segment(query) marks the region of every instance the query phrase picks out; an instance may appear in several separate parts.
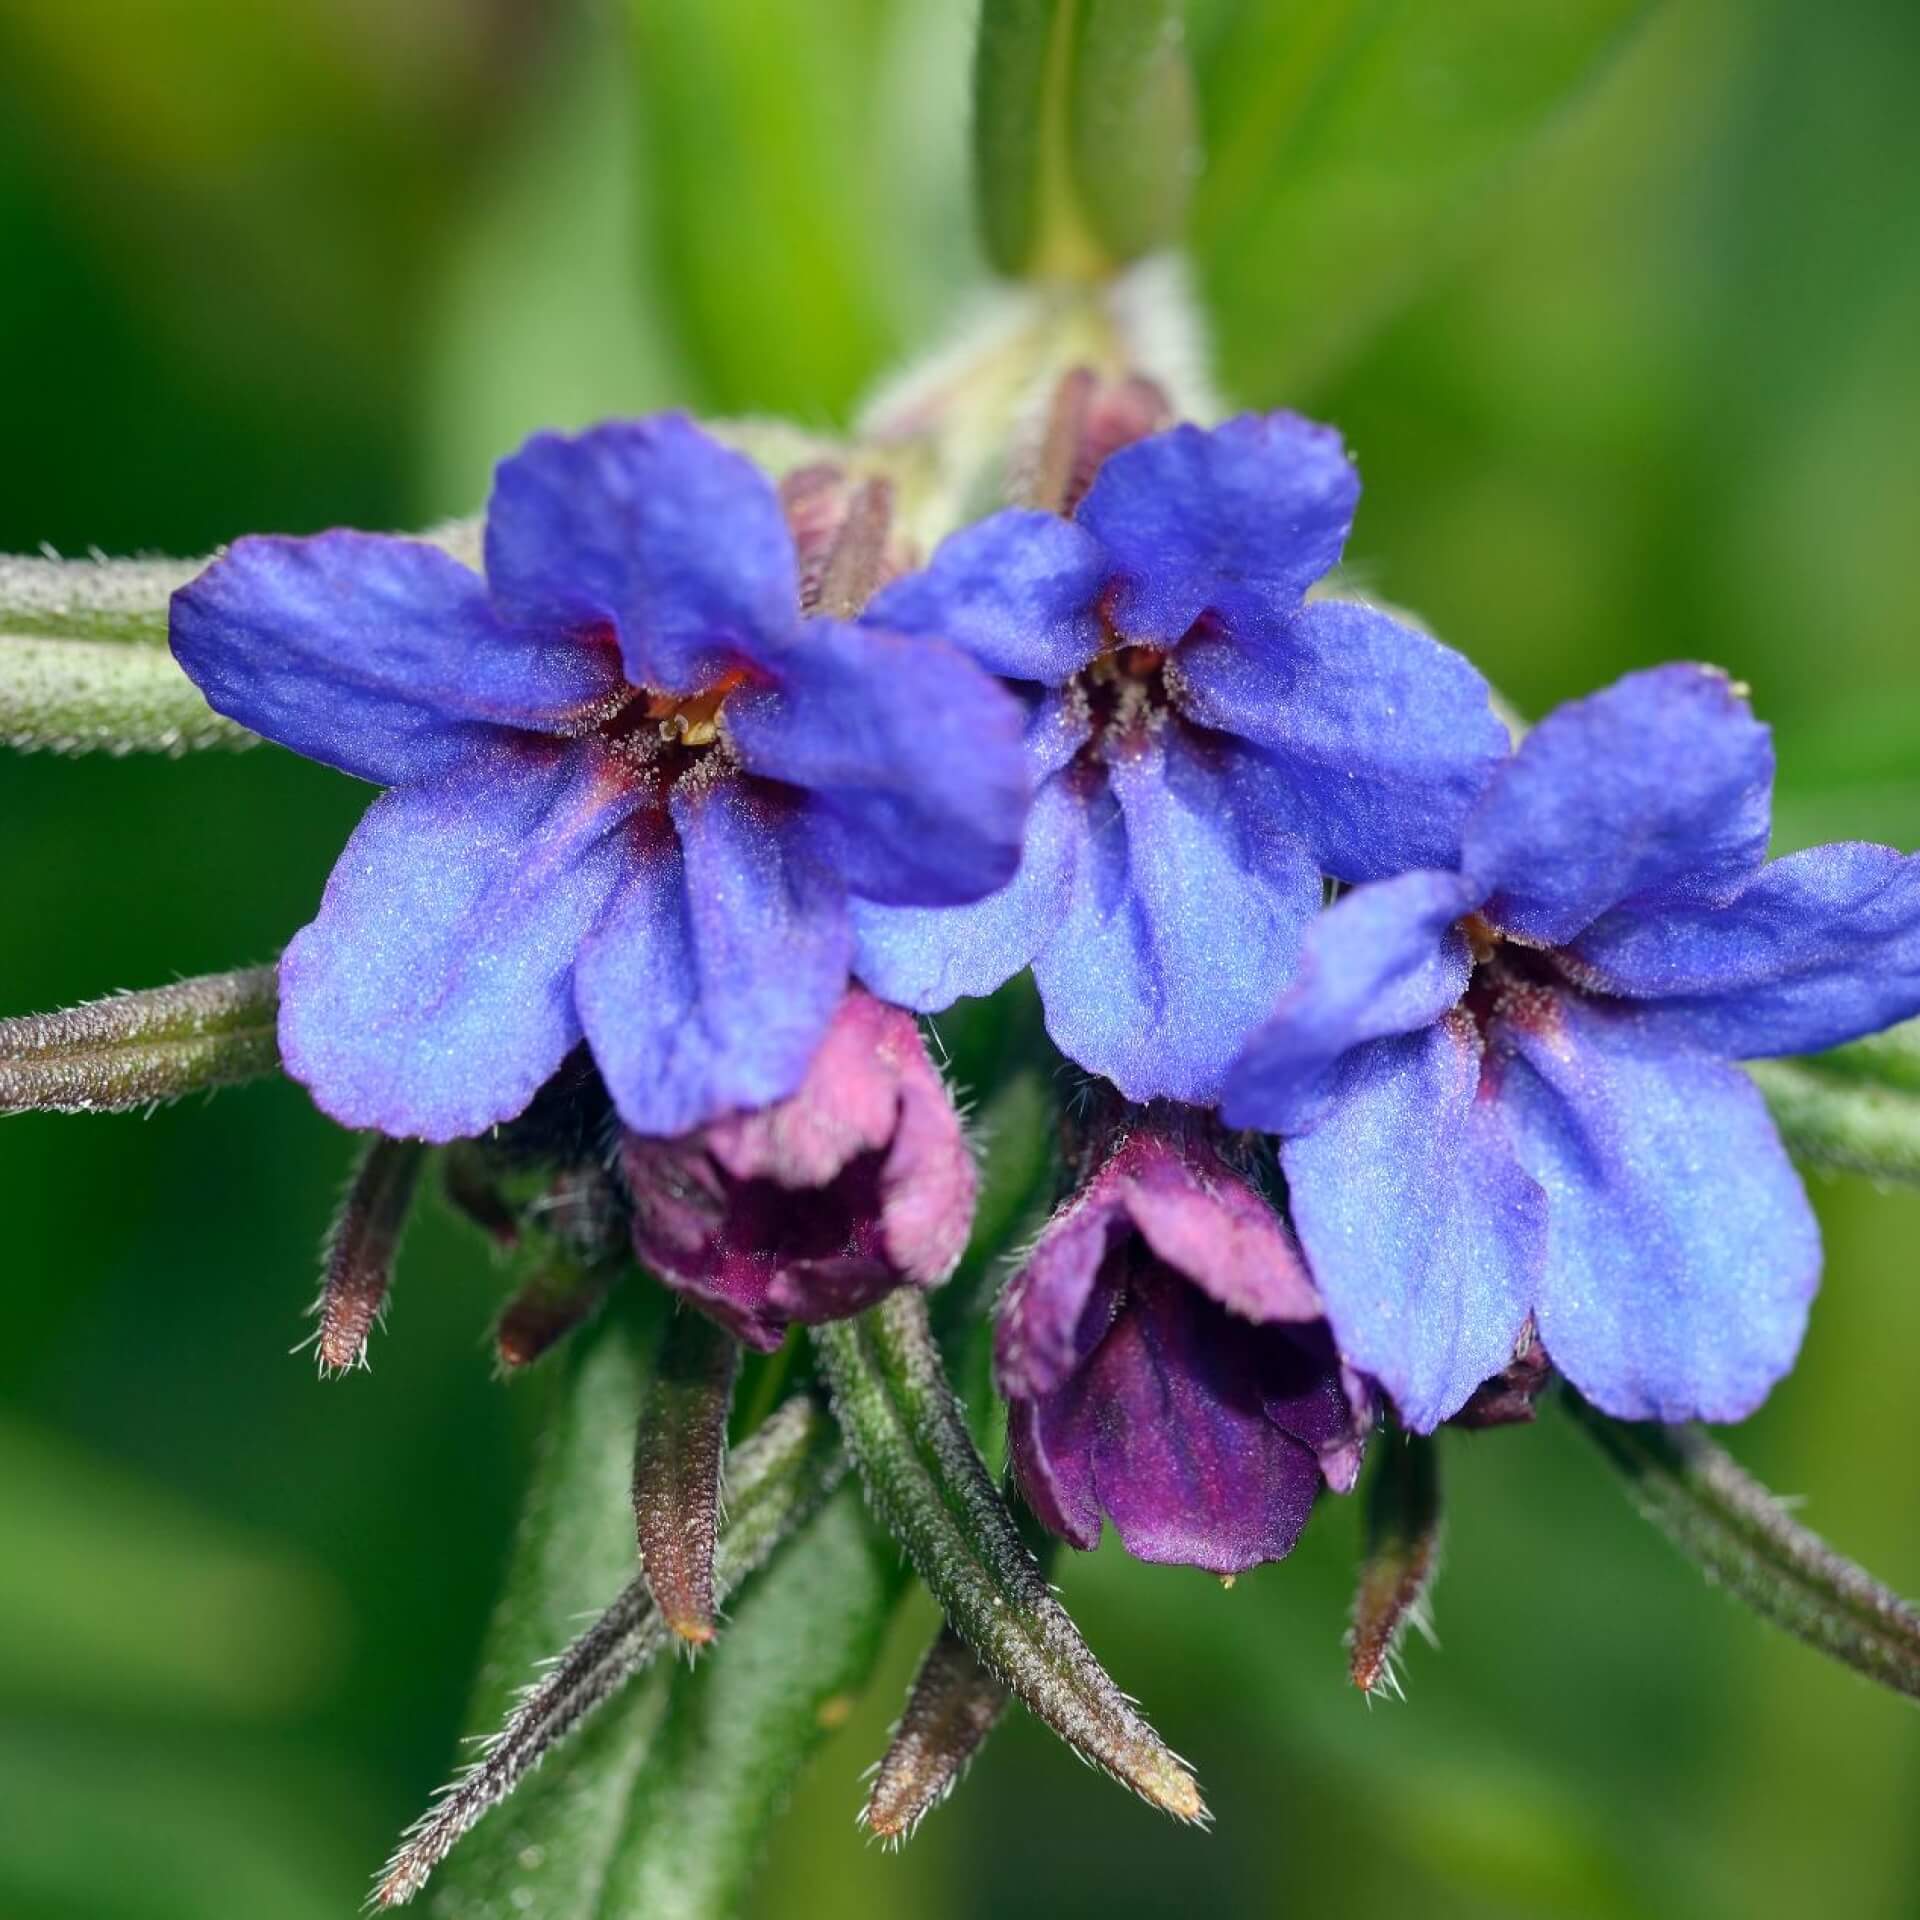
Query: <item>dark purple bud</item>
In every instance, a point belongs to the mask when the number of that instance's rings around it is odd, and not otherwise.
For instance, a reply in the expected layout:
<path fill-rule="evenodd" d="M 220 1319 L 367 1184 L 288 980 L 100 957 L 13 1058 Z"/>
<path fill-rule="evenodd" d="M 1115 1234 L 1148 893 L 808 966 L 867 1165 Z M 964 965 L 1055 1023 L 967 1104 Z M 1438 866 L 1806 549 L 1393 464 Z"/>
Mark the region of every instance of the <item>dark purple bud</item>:
<path fill-rule="evenodd" d="M 1529 1321 L 1513 1360 L 1503 1371 L 1480 1385 L 1448 1424 L 1471 1429 L 1485 1429 L 1511 1424 L 1530 1424 L 1536 1417 L 1536 1401 L 1553 1379 L 1552 1363 Z"/>
<path fill-rule="evenodd" d="M 1013 1462 L 1025 1498 L 1049 1528 L 1082 1550 L 1097 1546 L 1104 1512 L 1135 1557 L 1231 1575 L 1288 1554 L 1322 1484 L 1351 1488 L 1371 1413 L 1368 1395 L 1341 1367 L 1305 1264 L 1287 1228 L 1262 1195 L 1227 1160 L 1209 1123 L 1197 1115 L 1131 1108 L 1108 1131 L 1087 1179 L 1050 1223 L 1008 1291 L 996 1337 L 996 1376 L 1009 1407 Z"/>
<path fill-rule="evenodd" d="M 634 1249 L 643 1263 L 752 1347 L 772 1352 L 792 1322 L 812 1324 L 857 1314 L 902 1284 L 931 1289 L 949 1276 L 964 1251 L 975 1203 L 976 1172 L 948 1091 L 929 1060 L 913 1017 L 856 989 L 846 995 L 799 1091 L 782 1101 L 667 1141 L 626 1134 L 620 1157 L 630 1196 Z"/>

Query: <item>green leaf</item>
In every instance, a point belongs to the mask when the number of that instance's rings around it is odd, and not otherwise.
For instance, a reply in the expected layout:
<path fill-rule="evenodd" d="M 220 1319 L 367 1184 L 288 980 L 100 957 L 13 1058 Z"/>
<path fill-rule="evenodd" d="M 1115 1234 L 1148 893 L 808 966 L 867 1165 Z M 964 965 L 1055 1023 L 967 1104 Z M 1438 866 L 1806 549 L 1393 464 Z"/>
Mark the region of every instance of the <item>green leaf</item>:
<path fill-rule="evenodd" d="M 993 267 L 1010 276 L 1021 276 L 1038 253 L 1043 217 L 1043 174 L 1051 167 L 1058 196 L 1065 155 L 1059 127 L 1060 105 L 1050 100 L 1050 67 L 1063 66 L 1071 0 L 983 0 L 976 40 L 973 79 L 973 160 L 977 218 L 984 250 Z M 1047 152 L 1050 138 L 1055 148 L 1050 161 Z"/>
<path fill-rule="evenodd" d="M 1714 1581 L 1788 1632 L 1888 1688 L 1920 1699 L 1920 1613 L 1793 1518 L 1782 1504 L 1697 1428 L 1622 1422 L 1606 1416 L 1570 1391 L 1563 1397 L 1572 1414 L 1626 1481 L 1635 1505 Z"/>
<path fill-rule="evenodd" d="M 975 48 L 973 125 L 976 202 L 983 243 L 992 265 L 1009 276 L 1061 280 L 1100 279 L 1133 258 L 1178 239 L 1194 168 L 1192 84 L 1181 41 L 1181 8 L 1167 0 L 984 0 Z"/>
<path fill-rule="evenodd" d="M 758 1863 L 764 1841 L 806 1759 L 849 1714 L 870 1673 L 904 1574 L 897 1554 L 869 1520 L 855 1489 L 846 1486 L 745 1592 L 717 1649 L 674 1676 L 664 1724 L 634 1783 L 620 1839 L 592 1914 L 598 1920 L 645 1914 L 652 1920 L 713 1920 L 734 1910 Z"/>
<path fill-rule="evenodd" d="M 172 591 L 188 582 L 206 563 L 200 560 L 87 558 L 74 560 L 0 554 L 0 634 L 164 645 L 167 637 L 168 607 Z"/>
<path fill-rule="evenodd" d="M 1920 1019 L 1914 1019 L 1820 1055 L 1809 1056 L 1796 1063 L 1802 1067 L 1868 1085 L 1877 1086 L 1920 1097 Z"/>
<path fill-rule="evenodd" d="M 1197 1822 L 1207 1817 L 1193 1777 L 1101 1667 L 1050 1588 L 976 1450 L 933 1338 L 923 1297 L 904 1288 L 865 1315 L 812 1330 L 841 1427 L 876 1515 L 903 1547 L 951 1622 L 995 1674 L 1078 1753 L 1177 1818 Z"/>
<path fill-rule="evenodd" d="M 1460 0 L 1443 8 L 1412 0 L 1304 0 L 1298 5 L 1251 7 L 1211 0 L 1199 13 L 1193 33 L 1209 155 L 1193 214 L 1194 245 L 1216 319 L 1226 384 L 1257 400 L 1293 395 L 1322 377 L 1416 288 L 1425 269 L 1554 114 L 1597 72 L 1645 7 L 1645 0 L 1574 0 L 1546 8 L 1527 0 Z"/>
<path fill-rule="evenodd" d="M 596 1896 L 620 1831 L 619 1813 L 665 1709 L 667 1680 L 651 1669 L 670 1636 L 638 1578 L 523 1691 L 499 1693 L 498 1724 L 478 1762 L 452 1784 L 408 1834 L 381 1876 L 376 1902 L 396 1906 L 410 1900 L 458 1841 L 510 1794 L 510 1811 L 482 1826 L 437 1887 L 433 1911 L 454 1915 L 511 1911 L 572 1917 Z M 737 1451 L 731 1463 L 731 1510 L 715 1556 L 715 1589 L 720 1600 L 764 1564 L 776 1547 L 814 1514 L 845 1473 L 845 1458 L 831 1421 L 816 1403 L 802 1395 L 782 1405 Z M 575 1739 L 565 1764 L 527 1779 L 556 1745 Z M 614 1421 L 623 1468 L 629 1455 L 626 1420 Z M 631 1566 L 630 1534 L 621 1512 L 622 1561 Z M 661 1311 L 659 1289 L 648 1287 L 649 1315 Z M 517 1562 L 507 1601 L 521 1581 Z M 514 1889 L 510 1908 L 495 1904 Z M 506 1663 L 490 1662 L 486 1676 Z"/>
<path fill-rule="evenodd" d="M 270 1074 L 277 1068 L 277 966 L 265 966 L 186 980 L 163 988 L 120 994 L 59 1012 L 0 1019 L 0 1115 L 36 1110 L 92 1113 L 125 1111 Z"/>
<path fill-rule="evenodd" d="M 1408 1625 L 1426 1630 L 1425 1605 L 1438 1564 L 1443 1526 L 1437 1442 L 1431 1436 L 1395 1431 L 1373 1447 L 1376 1458 L 1366 1494 L 1365 1549 L 1349 1641 L 1351 1678 L 1367 1694 L 1381 1686 L 1399 1692 L 1395 1663 Z"/>
<path fill-rule="evenodd" d="M 0 631 L 0 743 L 19 751 L 85 752 L 178 754 L 208 748 L 236 748 L 255 744 L 255 734 L 211 710 L 201 693 L 164 648 L 118 641 L 35 637 Z"/>
<path fill-rule="evenodd" d="M 632 1578 L 633 1550 L 627 1503 L 632 1423 L 650 1382 L 665 1304 L 657 1288 L 636 1286 L 569 1348 L 565 1364 L 544 1378 L 550 1393 L 547 1427 L 522 1504 L 518 1534 L 482 1657 L 468 1724 L 485 1730 L 501 1725 L 539 1661 L 574 1638 L 581 1616 L 595 1613 Z M 429 1911 L 446 1916 L 487 1912 L 488 1890 L 525 1877 L 556 1903 L 585 1896 L 604 1862 L 605 1846 L 664 1701 L 664 1692 L 639 1687 L 574 1745 L 566 1769 L 552 1769 L 524 1785 L 506 1814 L 480 1827 L 447 1870 Z"/>
<path fill-rule="evenodd" d="M 1069 143 L 1073 184 L 1090 233 L 1113 260 L 1123 263 L 1180 241 L 1198 164 L 1194 86 L 1183 38 L 1184 0 L 1080 0 L 1069 113 Z"/>
<path fill-rule="evenodd" d="M 1749 1063 L 1747 1070 L 1762 1090 L 1786 1144 L 1795 1156 L 1815 1166 L 1861 1173 L 1877 1179 L 1920 1185 L 1920 1094 L 1824 1070 L 1810 1062 L 1764 1061 Z"/>

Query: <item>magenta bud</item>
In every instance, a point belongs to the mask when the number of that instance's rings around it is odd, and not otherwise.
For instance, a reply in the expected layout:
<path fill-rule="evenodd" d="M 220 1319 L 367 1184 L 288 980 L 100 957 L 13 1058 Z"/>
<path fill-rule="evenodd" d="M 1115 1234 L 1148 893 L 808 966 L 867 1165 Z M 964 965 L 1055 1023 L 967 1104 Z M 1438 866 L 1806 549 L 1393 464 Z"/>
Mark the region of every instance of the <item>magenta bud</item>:
<path fill-rule="evenodd" d="M 1340 1363 L 1304 1260 L 1280 1215 L 1227 1157 L 1209 1123 L 1197 1114 L 1130 1109 L 1109 1130 L 1081 1186 L 1049 1224 L 1007 1293 L 996 1339 L 996 1379 L 1009 1402 L 1013 1462 L 1024 1497 L 1049 1529 L 1083 1550 L 1097 1545 L 1104 1513 L 1135 1557 L 1232 1574 L 1288 1554 L 1322 1485 L 1351 1489 L 1372 1414 L 1370 1394 Z"/>
<path fill-rule="evenodd" d="M 632 1204 L 634 1251 L 651 1270 L 754 1348 L 771 1352 L 792 1322 L 812 1324 L 857 1314 L 902 1284 L 929 1289 L 949 1277 L 967 1244 L 978 1181 L 958 1115 L 911 1016 L 854 988 L 843 1001 L 800 1089 L 787 1099 L 668 1140 L 626 1134 L 620 1160 Z"/>

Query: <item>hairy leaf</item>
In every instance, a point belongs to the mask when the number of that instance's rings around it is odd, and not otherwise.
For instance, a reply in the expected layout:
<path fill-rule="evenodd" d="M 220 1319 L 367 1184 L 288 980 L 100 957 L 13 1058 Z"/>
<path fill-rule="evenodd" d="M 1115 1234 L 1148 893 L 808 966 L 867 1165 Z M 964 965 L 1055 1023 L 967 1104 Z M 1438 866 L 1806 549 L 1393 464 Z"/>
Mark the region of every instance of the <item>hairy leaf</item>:
<path fill-rule="evenodd" d="M 864 1316 L 813 1329 L 841 1426 L 877 1516 L 900 1543 L 958 1631 L 992 1671 L 1079 1754 L 1178 1819 L 1197 1821 L 1207 1816 L 1193 1777 L 1105 1672 L 1050 1589 L 980 1458 L 933 1341 L 922 1296 L 904 1288 Z"/>
<path fill-rule="evenodd" d="M 1711 1578 L 1775 1624 L 1864 1675 L 1898 1692 L 1920 1699 L 1920 1613 L 1808 1529 L 1698 1428 L 1622 1422 L 1603 1414 L 1569 1391 L 1565 1403 L 1607 1459 L 1623 1475 L 1636 1506 Z"/>
<path fill-rule="evenodd" d="M 1759 1061 L 1747 1068 L 1762 1091 L 1785 1142 L 1796 1157 L 1816 1166 L 1861 1173 L 1878 1179 L 1920 1184 L 1920 1095 L 1886 1084 L 1820 1071 L 1805 1062 Z"/>
<path fill-rule="evenodd" d="M 265 966 L 190 979 L 162 988 L 124 993 L 55 1013 L 0 1019 L 0 1111 L 120 1112 L 259 1077 L 277 1069 L 278 968 Z"/>

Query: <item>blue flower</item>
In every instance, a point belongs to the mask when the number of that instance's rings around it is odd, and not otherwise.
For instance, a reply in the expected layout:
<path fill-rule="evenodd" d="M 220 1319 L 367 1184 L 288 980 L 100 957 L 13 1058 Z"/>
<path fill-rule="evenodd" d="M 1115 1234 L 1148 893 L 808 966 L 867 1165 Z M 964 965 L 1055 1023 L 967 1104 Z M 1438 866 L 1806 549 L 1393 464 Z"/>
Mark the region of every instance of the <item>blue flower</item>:
<path fill-rule="evenodd" d="M 1619 1418 L 1737 1420 L 1753 1410 L 1795 1358 L 1821 1264 L 1815 1220 L 1755 1086 L 1730 1060 L 1824 1049 L 1920 1011 L 1920 858 L 1850 842 L 1766 862 L 1773 763 L 1770 737 L 1723 675 L 1678 664 L 1634 675 L 1547 718 L 1498 772 L 1466 827 L 1459 871 L 1415 871 L 1341 897 L 1309 931 L 1297 981 L 1230 1073 L 1223 1111 L 1232 1122 L 1279 1133 L 1294 1220 L 1346 1357 L 1387 1387 L 1410 1426 L 1429 1430 L 1507 1363 L 1530 1315 L 1552 1360 L 1590 1401 Z"/>
<path fill-rule="evenodd" d="M 1334 431 L 1280 414 L 1243 417 L 1210 432 L 1185 425 L 1108 457 L 1072 518 L 1008 509 L 951 537 L 923 571 L 882 591 L 869 616 L 905 632 L 945 634 L 1022 689 L 1035 798 L 1021 869 L 1009 888 L 977 906 L 938 912 L 857 909 L 858 971 L 883 996 L 926 1012 L 992 989 L 1031 962 L 1057 1044 L 1134 1099 L 1213 1100 L 1226 1066 L 1288 980 L 1327 873 L 1353 883 L 1454 859 L 1467 809 L 1508 744 L 1480 677 L 1459 655 L 1363 604 L 1303 597 L 1338 562 L 1358 496 L 1358 479 Z"/>
<path fill-rule="evenodd" d="M 1015 871 L 1027 794 L 1017 703 L 959 651 L 931 637 L 801 615 L 794 543 L 767 478 L 677 415 L 534 439 L 498 469 L 486 521 L 485 580 L 434 545 L 348 532 L 241 540 L 173 600 L 173 651 L 215 708 L 298 752 L 384 786 L 337 864 L 315 922 L 295 937 L 281 961 L 283 1058 L 324 1110 L 348 1125 L 437 1140 L 475 1134 L 520 1112 L 583 1034 L 629 1128 L 663 1136 L 792 1094 L 843 996 L 851 950 L 850 897 L 923 907 L 979 899 Z"/>

